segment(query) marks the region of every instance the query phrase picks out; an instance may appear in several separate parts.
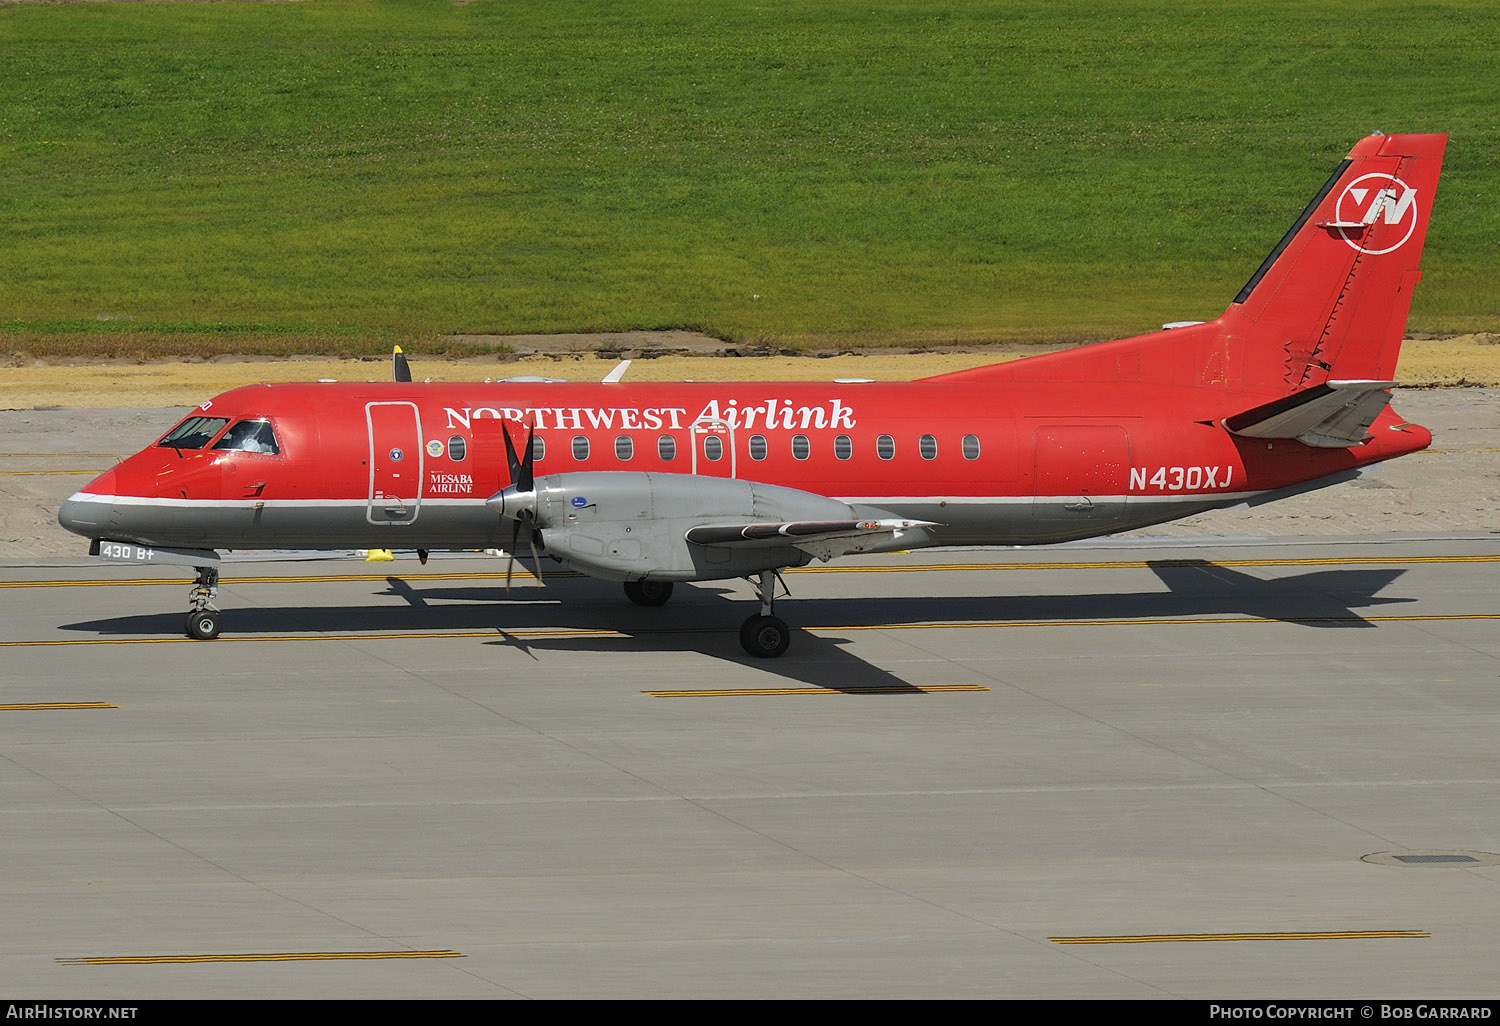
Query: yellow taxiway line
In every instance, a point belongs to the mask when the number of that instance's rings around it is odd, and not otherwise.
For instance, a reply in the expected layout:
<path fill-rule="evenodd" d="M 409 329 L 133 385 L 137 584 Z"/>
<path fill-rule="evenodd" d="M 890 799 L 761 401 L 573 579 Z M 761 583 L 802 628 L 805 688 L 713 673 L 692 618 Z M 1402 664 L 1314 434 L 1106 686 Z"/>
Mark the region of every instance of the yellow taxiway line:
<path fill-rule="evenodd" d="M 932 685 L 926 686 L 904 685 L 874 685 L 863 687 L 826 687 L 737 689 L 703 689 L 644 691 L 644 695 L 663 698 L 696 697 L 783 696 L 795 695 L 882 694 L 965 692 L 991 691 L 989 687 L 978 685 Z"/>
<path fill-rule="evenodd" d="M 36 476 L 95 475 L 100 472 L 93 470 L 42 470 L 40 471 L 0 471 L 0 476 Z"/>
<path fill-rule="evenodd" d="M 957 621 L 901 624 L 863 624 L 807 625 L 799 629 L 812 633 L 834 633 L 856 631 L 906 631 L 1128 626 L 1364 623 L 1368 624 L 1500 620 L 1500 613 L 1281 618 L 1259 617 L 1228 617 L 1031 621 Z M 522 642 L 541 639 L 611 638 L 712 633 L 734 633 L 735 627 L 668 627 L 624 630 L 612 629 L 568 629 L 506 630 L 502 629 L 333 634 L 315 633 L 259 636 L 222 635 L 213 643 L 366 641 L 479 638 Z M 81 638 L 22 641 L 0 641 L 0 648 L 29 647 L 59 647 L 88 645 L 203 643 L 182 636 L 134 638 Z"/>
<path fill-rule="evenodd" d="M 1374 557 L 1274 558 L 1220 560 L 1200 560 L 1188 559 L 1062 562 L 965 563 L 812 566 L 786 569 L 785 574 L 968 572 L 1173 568 L 1223 568 L 1447 564 L 1470 563 L 1500 563 L 1500 554 Z M 450 581 L 505 581 L 506 573 L 498 572 L 347 574 L 221 577 L 220 586 L 245 584 L 383 582 L 392 578 L 411 583 Z M 0 581 L 0 589 L 51 587 L 176 586 L 192 579 L 185 575 L 180 577 L 13 581 Z M 546 572 L 545 578 L 578 578 L 584 575 L 571 571 Z M 511 575 L 514 580 L 533 580 L 533 575 L 517 566 Z"/>
<path fill-rule="evenodd" d="M 104 702 L 79 702 L 75 703 L 22 703 L 0 704 L 0 711 L 41 711 L 64 710 L 117 709 L 117 705 Z"/>

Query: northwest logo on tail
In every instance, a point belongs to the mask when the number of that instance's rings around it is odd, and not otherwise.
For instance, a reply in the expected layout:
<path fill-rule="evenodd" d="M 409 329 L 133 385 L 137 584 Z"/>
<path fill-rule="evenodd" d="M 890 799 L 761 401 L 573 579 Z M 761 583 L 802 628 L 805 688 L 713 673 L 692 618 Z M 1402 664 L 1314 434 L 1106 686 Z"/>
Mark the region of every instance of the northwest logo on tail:
<path fill-rule="evenodd" d="M 1335 220 L 1342 225 L 1360 225 L 1359 229 L 1339 227 L 1339 234 L 1349 246 L 1360 252 L 1376 255 L 1392 252 L 1404 244 L 1413 234 L 1418 218 L 1417 190 L 1392 175 L 1377 172 L 1363 175 L 1351 182 L 1341 193 L 1336 204 Z M 1372 248 L 1359 241 L 1376 223 L 1405 227 L 1398 239 L 1379 248 Z"/>

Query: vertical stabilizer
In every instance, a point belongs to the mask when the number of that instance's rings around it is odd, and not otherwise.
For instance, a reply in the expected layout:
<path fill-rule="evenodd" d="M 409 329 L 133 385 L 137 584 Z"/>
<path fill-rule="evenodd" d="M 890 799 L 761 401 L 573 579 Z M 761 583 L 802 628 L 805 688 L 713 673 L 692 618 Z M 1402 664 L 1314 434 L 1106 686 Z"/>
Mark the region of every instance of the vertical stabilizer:
<path fill-rule="evenodd" d="M 1360 141 L 1234 300 L 1224 320 L 1235 321 L 1246 338 L 1245 384 L 1301 389 L 1336 379 L 1392 379 L 1414 287 L 1420 276 L 1419 265 L 1447 136 L 1430 134 L 1373 135 Z"/>

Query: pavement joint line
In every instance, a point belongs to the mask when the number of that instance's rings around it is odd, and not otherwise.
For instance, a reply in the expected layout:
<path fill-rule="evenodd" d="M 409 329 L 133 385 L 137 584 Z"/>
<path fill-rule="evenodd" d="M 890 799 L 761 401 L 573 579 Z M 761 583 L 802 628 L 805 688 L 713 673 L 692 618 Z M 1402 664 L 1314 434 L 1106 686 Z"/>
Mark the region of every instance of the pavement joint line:
<path fill-rule="evenodd" d="M 128 965 L 217 962 L 256 962 L 312 960 L 359 960 L 413 958 L 455 958 L 466 957 L 463 953 L 451 950 L 432 950 L 426 951 L 305 952 L 256 953 L 234 954 L 191 954 L 132 956 L 102 956 L 55 959 L 60 965 Z"/>
<path fill-rule="evenodd" d="M 1189 934 L 1052 937 L 1047 939 L 1056 944 L 1098 944 L 1243 941 L 1256 940 L 1320 940 L 1422 938 L 1432 936 L 1428 931 L 1396 930 L 1377 931 L 1331 931 Z"/>

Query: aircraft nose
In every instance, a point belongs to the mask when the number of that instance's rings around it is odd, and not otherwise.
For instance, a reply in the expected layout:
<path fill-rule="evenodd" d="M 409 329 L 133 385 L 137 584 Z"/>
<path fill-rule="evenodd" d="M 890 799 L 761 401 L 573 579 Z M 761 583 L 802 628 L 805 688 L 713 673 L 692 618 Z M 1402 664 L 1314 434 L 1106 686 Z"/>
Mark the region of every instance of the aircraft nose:
<path fill-rule="evenodd" d="M 109 470 L 102 474 L 62 503 L 58 513 L 58 522 L 65 529 L 73 533 L 92 538 L 99 538 L 112 516 L 116 482 L 115 470 Z"/>

